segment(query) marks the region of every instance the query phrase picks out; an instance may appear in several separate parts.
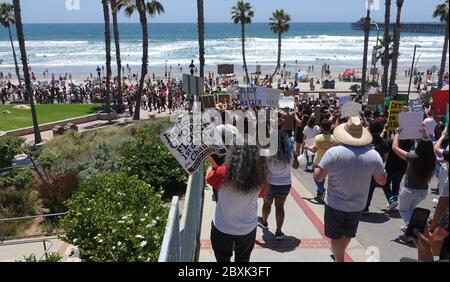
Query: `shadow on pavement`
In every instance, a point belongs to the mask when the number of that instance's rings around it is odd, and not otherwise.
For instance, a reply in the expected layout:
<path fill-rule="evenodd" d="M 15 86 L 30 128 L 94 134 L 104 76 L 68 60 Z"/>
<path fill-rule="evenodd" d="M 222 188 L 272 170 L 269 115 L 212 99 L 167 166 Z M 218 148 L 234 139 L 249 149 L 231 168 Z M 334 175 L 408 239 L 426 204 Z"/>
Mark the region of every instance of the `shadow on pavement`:
<path fill-rule="evenodd" d="M 313 204 L 318 205 L 324 205 L 324 203 L 318 200 L 317 197 L 311 198 L 305 198 L 303 197 L 302 199 L 307 201 Z"/>
<path fill-rule="evenodd" d="M 389 218 L 385 213 L 368 213 L 370 214 L 362 215 L 360 221 L 364 222 L 371 223 L 381 224 L 386 222 L 390 220 L 390 216 Z"/>
<path fill-rule="evenodd" d="M 398 210 L 393 211 L 389 212 L 385 209 L 383 210 L 382 210 L 389 218 L 398 219 L 402 218 L 401 217 L 401 216 Z"/>
<path fill-rule="evenodd" d="M 275 236 L 272 232 L 268 231 L 264 231 L 262 236 L 263 242 L 258 241 L 257 239 L 256 244 L 256 245 L 261 246 L 260 247 L 269 249 L 278 252 L 283 253 L 292 251 L 299 247 L 301 243 L 301 240 L 293 236 L 287 236 L 283 239 L 279 241 L 275 239 Z"/>

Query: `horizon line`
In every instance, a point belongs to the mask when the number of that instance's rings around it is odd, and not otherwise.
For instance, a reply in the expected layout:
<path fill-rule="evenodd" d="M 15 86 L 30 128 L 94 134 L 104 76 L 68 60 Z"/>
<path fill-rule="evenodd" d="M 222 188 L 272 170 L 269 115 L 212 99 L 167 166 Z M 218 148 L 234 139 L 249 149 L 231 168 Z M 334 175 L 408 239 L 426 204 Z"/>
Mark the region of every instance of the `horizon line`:
<path fill-rule="evenodd" d="M 25 24 L 104 24 L 104 22 L 25 22 L 27 23 L 22 23 Z M 291 24 L 302 23 L 354 23 L 354 21 L 298 21 L 294 22 L 291 22 Z M 197 24 L 196 20 L 195 22 L 148 22 L 148 24 Z M 442 23 L 439 21 L 421 21 L 413 22 L 406 21 L 401 23 L 403 24 L 414 23 Z M 232 22 L 221 22 L 217 21 L 219 22 L 205 22 L 205 24 L 235 24 Z M 140 22 L 119 22 L 119 24 L 140 24 Z M 256 22 L 251 22 L 256 24 L 263 23 L 267 25 L 268 21 L 254 21 Z M 382 21 L 381 21 L 377 23 L 382 23 Z"/>

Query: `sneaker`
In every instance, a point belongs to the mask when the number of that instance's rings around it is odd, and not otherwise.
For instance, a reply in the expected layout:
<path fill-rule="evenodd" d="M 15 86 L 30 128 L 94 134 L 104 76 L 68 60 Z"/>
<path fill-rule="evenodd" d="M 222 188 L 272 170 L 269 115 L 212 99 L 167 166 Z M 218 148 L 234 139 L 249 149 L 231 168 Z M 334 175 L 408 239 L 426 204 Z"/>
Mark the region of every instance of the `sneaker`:
<path fill-rule="evenodd" d="M 263 223 L 263 219 L 262 217 L 258 217 L 258 227 L 259 227 L 264 230 L 266 231 L 269 230 L 268 224 L 267 223 L 265 224 Z"/>
<path fill-rule="evenodd" d="M 324 193 L 317 193 L 316 199 L 318 203 L 323 204 L 324 202 Z"/>
<path fill-rule="evenodd" d="M 398 206 L 398 202 L 396 201 L 394 201 L 388 205 L 387 208 L 387 212 L 391 212 L 395 210 Z"/>
<path fill-rule="evenodd" d="M 282 232 L 277 231 L 275 234 L 275 239 L 277 240 L 281 240 L 285 238 L 285 234 Z"/>

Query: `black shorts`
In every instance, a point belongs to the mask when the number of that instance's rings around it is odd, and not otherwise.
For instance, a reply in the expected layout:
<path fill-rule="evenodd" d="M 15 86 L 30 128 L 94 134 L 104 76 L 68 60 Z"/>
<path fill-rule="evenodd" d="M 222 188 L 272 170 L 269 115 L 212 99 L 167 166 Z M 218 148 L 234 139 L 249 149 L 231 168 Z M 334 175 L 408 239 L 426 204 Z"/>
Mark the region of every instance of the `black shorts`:
<path fill-rule="evenodd" d="M 287 197 L 289 194 L 292 187 L 292 185 L 280 185 L 282 186 L 274 185 L 270 184 L 269 190 L 267 194 L 266 198 L 283 197 Z"/>
<path fill-rule="evenodd" d="M 302 130 L 300 129 L 302 128 L 297 128 L 296 132 L 295 133 L 295 141 L 298 145 L 299 144 L 303 143 L 304 135 Z"/>
<path fill-rule="evenodd" d="M 363 212 L 345 212 L 334 209 L 326 204 L 325 209 L 325 214 L 324 218 L 325 226 L 325 234 L 328 238 L 333 239 L 340 239 L 344 236 L 348 238 L 352 238 L 356 237 L 356 233 L 362 213 Z"/>

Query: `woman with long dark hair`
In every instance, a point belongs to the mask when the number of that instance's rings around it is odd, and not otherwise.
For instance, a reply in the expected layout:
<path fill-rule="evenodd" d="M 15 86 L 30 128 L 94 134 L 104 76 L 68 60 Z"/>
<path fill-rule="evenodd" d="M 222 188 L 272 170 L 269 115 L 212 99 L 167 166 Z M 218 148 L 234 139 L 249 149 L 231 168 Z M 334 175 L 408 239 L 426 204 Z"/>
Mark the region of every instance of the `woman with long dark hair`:
<path fill-rule="evenodd" d="M 408 224 L 414 210 L 426 197 L 428 193 L 429 183 L 434 174 L 435 168 L 436 158 L 433 144 L 424 126 L 419 129 L 423 135 L 423 139 L 419 141 L 414 152 L 407 152 L 400 148 L 399 143 L 399 136 L 402 129 L 397 129 L 392 148 L 395 153 L 401 158 L 407 161 L 408 165 L 407 167 L 405 183 L 399 195 L 399 212 L 406 224 Z"/>
<path fill-rule="evenodd" d="M 217 262 L 230 262 L 234 249 L 235 259 L 236 262 L 248 262 L 255 243 L 257 223 L 258 200 L 261 190 L 267 179 L 267 171 L 265 158 L 260 155 L 259 148 L 246 140 L 243 145 L 230 146 L 228 154 L 224 165 L 217 168 L 208 175 L 207 181 L 214 189 L 218 191 L 218 196 L 214 218 L 212 224 L 211 237 L 211 241 Z"/>
<path fill-rule="evenodd" d="M 290 139 L 286 132 L 279 130 L 278 133 L 278 148 L 276 156 L 267 157 L 267 165 L 269 173 L 268 181 L 269 185 L 269 190 L 264 200 L 264 204 L 262 210 L 262 217 L 258 217 L 258 226 L 264 230 L 268 230 L 268 218 L 270 214 L 272 205 L 275 201 L 275 206 L 276 210 L 275 214 L 276 220 L 276 227 L 275 238 L 278 240 L 282 240 L 285 236 L 282 231 L 285 215 L 284 207 L 286 199 L 290 192 L 292 185 L 291 172 L 291 168 L 298 168 L 299 164 Z M 284 118 L 280 118 L 279 127 L 282 128 L 284 122 Z"/>

